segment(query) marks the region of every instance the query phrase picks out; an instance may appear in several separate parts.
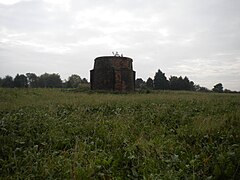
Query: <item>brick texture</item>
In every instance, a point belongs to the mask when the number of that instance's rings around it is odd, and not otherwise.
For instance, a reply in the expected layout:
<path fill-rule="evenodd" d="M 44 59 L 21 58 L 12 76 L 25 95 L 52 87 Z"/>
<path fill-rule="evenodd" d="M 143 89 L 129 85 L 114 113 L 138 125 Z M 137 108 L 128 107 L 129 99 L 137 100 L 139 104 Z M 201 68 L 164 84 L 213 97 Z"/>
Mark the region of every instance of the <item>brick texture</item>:
<path fill-rule="evenodd" d="M 135 71 L 133 71 L 132 64 L 133 60 L 131 58 L 125 57 L 107 56 L 103 56 L 105 57 L 99 57 L 94 60 L 94 69 L 90 71 L 90 75 L 91 89 L 94 90 L 101 90 L 118 91 L 125 92 L 130 91 L 134 91 L 135 87 Z"/>

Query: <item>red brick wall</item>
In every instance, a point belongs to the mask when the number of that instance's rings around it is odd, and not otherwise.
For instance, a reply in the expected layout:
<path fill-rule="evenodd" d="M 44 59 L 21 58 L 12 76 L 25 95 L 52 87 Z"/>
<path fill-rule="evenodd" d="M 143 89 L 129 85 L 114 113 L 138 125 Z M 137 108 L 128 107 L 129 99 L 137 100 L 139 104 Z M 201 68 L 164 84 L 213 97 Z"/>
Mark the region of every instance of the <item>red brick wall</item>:
<path fill-rule="evenodd" d="M 92 90 L 101 90 L 120 91 L 134 91 L 135 87 L 135 71 L 133 71 L 132 66 L 132 59 L 130 58 L 124 57 L 106 56 L 104 57 L 99 57 L 95 59 L 94 64 L 94 69 L 92 70 L 90 75 L 91 87 Z"/>

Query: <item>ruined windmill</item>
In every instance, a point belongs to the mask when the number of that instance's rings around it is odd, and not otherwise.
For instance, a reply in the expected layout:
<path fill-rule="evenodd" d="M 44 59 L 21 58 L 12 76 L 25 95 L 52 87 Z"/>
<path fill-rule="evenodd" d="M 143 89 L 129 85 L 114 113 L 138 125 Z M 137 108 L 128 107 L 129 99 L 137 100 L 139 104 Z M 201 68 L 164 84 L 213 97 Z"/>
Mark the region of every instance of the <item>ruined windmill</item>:
<path fill-rule="evenodd" d="M 125 57 L 123 57 L 122 53 L 120 56 L 118 52 L 114 53 L 113 51 L 113 56 L 107 56 L 97 57 L 94 61 L 94 69 L 90 71 L 90 75 L 91 89 L 94 90 L 100 90 L 119 91 L 123 92 L 130 91 L 134 91 L 135 87 L 135 71 L 133 71 L 132 64 L 133 60 L 131 58 Z"/>

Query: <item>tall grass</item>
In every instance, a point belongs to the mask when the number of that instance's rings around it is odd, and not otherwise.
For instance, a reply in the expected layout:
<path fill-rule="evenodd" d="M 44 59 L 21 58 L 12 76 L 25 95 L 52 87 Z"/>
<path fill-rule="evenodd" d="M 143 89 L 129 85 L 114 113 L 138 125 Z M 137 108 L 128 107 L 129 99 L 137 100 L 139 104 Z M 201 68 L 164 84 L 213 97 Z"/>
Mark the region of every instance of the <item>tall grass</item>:
<path fill-rule="evenodd" d="M 216 94 L 165 91 L 146 94 L 113 94 L 99 93 L 69 92 L 53 89 L 0 89 L 0 170 L 2 179 L 239 179 L 240 149 L 240 96 L 233 94 Z"/>

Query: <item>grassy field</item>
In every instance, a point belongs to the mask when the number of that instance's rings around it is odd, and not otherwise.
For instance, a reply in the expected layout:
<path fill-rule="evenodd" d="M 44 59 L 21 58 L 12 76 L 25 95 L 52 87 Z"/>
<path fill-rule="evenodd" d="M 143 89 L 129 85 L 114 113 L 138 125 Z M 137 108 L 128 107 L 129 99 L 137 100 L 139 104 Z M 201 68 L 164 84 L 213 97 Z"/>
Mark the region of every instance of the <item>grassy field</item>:
<path fill-rule="evenodd" d="M 154 92 L 147 94 L 114 94 L 77 92 L 52 89 L 0 89 L 0 173 L 1 179 L 240 179 L 240 94 L 225 94 L 182 92 Z"/>

